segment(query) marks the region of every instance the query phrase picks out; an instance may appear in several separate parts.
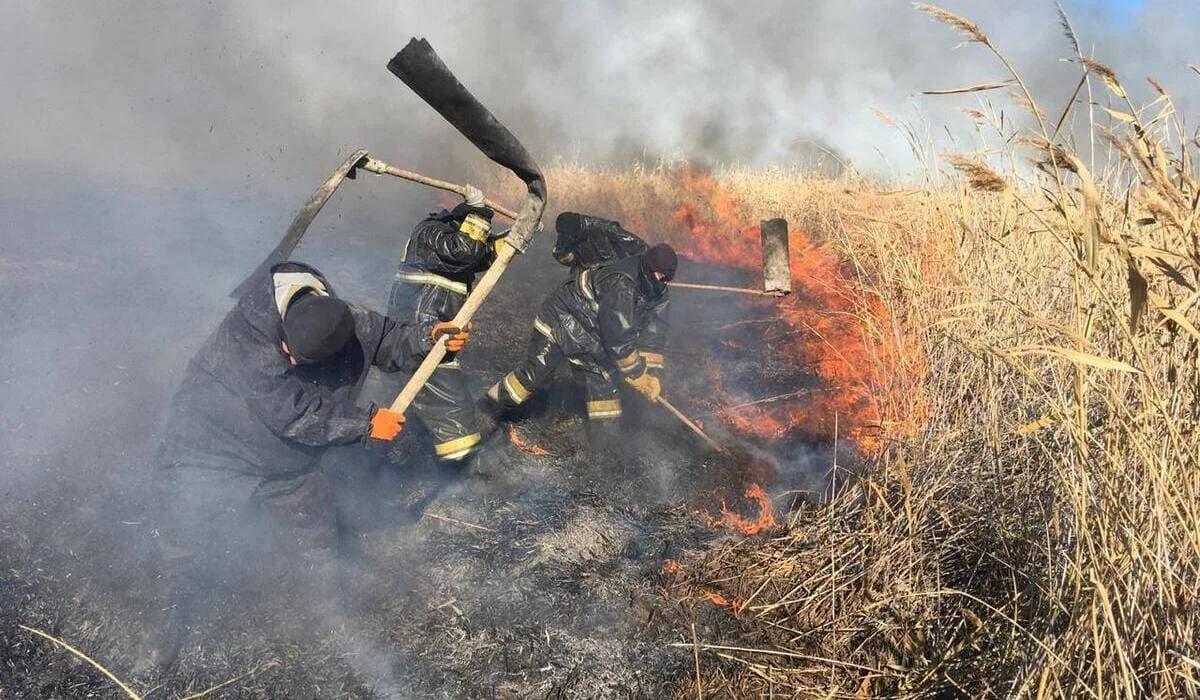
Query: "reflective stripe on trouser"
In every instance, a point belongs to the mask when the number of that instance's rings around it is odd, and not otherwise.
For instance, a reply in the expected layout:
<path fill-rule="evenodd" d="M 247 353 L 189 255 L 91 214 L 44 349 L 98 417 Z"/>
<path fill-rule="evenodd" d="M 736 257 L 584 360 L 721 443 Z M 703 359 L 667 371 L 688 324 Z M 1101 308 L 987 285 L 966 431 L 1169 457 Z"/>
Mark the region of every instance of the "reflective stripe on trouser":
<path fill-rule="evenodd" d="M 565 359 L 561 351 L 549 336 L 537 328 L 531 334 L 526 356 L 520 366 L 499 381 L 497 397 L 501 404 L 513 408 L 521 405 L 535 392 L 547 388 L 552 381 L 556 370 Z"/>
<path fill-rule="evenodd" d="M 577 373 L 583 380 L 587 396 L 586 407 L 589 420 L 609 420 L 621 418 L 622 410 L 618 389 L 607 373 L 599 371 L 595 367 L 576 366 Z"/>
<path fill-rule="evenodd" d="M 459 369 L 457 362 L 452 361 L 438 366 L 429 380 L 418 394 L 412 405 L 416 416 L 431 434 L 435 443 L 435 452 L 440 459 L 451 460 L 460 460 L 472 453 L 481 440 L 473 400 L 466 375 Z"/>

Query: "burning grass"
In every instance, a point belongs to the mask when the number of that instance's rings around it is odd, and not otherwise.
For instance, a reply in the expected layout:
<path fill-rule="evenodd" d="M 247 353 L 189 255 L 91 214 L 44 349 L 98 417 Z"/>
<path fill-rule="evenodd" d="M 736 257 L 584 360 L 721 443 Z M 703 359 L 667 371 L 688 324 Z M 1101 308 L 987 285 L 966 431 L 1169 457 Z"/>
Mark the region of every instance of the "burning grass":
<path fill-rule="evenodd" d="M 507 429 L 509 441 L 516 448 L 534 457 L 549 457 L 553 455 L 541 446 L 522 437 L 515 425 L 509 425 Z"/>
<path fill-rule="evenodd" d="M 829 444 L 840 438 L 853 440 L 866 454 L 876 453 L 887 439 L 911 435 L 924 416 L 925 403 L 919 392 L 924 359 L 914 337 L 891 318 L 892 311 L 867 278 L 827 240 L 814 238 L 826 230 L 819 206 L 832 183 L 808 182 L 797 173 L 732 171 L 719 174 L 683 166 L 615 171 L 560 165 L 546 171 L 559 211 L 578 210 L 613 218 L 652 240 L 668 240 L 691 262 L 737 271 L 746 287 L 761 286 L 762 253 L 758 226 L 762 218 L 787 217 L 794 293 L 781 299 L 721 295 L 677 303 L 713 302 L 730 306 L 742 320 L 713 330 L 713 344 L 732 349 L 743 360 L 754 359 L 760 367 L 789 367 L 785 383 L 769 395 L 755 392 L 768 385 L 757 377 L 733 377 L 709 352 L 700 361 L 706 377 L 682 386 L 687 407 L 699 413 L 702 407 L 732 432 L 758 443 L 795 440 Z M 697 283 L 695 265 L 681 273 L 681 279 Z M 710 292 L 677 289 L 676 296 L 715 294 Z M 883 421 L 885 412 L 902 418 Z"/>
<path fill-rule="evenodd" d="M 1176 123 L 1166 94 L 1144 109 L 1133 107 L 1113 73 L 1082 64 L 1121 105 L 1111 124 L 1114 159 L 1093 172 L 1065 144 L 1050 145 L 1036 122 L 1021 148 L 1041 169 L 1003 168 L 964 158 L 948 160 L 969 182 L 896 195 L 857 183 L 797 183 L 832 247 L 872 281 L 889 318 L 914 335 L 929 371 L 921 376 L 922 428 L 910 439 L 896 442 L 825 507 L 794 515 L 795 527 L 773 537 L 728 545 L 689 563 L 671 591 L 739 601 L 744 631 L 735 648 L 716 639 L 700 645 L 705 695 L 921 696 L 1188 697 L 1200 694 L 1196 616 L 1200 611 L 1200 431 L 1200 313 L 1196 145 Z M 894 404 L 879 407 L 883 421 L 905 419 Z M 1019 136 L 996 128 L 995 140 Z"/>
<path fill-rule="evenodd" d="M 704 514 L 709 526 L 729 528 L 744 535 L 755 535 L 766 530 L 777 526 L 774 510 L 769 494 L 759 484 L 751 484 L 744 493 L 745 498 L 755 505 L 758 513 L 756 517 L 752 518 L 743 515 L 723 501 L 720 510 L 720 517 L 714 517 Z"/>
<path fill-rule="evenodd" d="M 964 186 L 935 172 L 924 189 L 889 190 L 861 179 L 814 180 L 786 171 L 701 173 L 684 169 L 598 173 L 565 166 L 549 173 L 560 208 L 582 208 L 623 219 L 632 229 L 664 234 L 694 257 L 751 268 L 755 218 L 784 215 L 792 224 L 798 292 L 739 351 L 779 353 L 814 369 L 833 391 L 829 398 L 760 404 L 712 378 L 713 393 L 724 403 L 748 405 L 717 416 L 740 432 L 777 440 L 838 416 L 839 430 L 878 450 L 873 465 L 845 482 L 831 503 L 790 515 L 788 526 L 674 563 L 663 573 L 667 594 L 680 601 L 706 601 L 734 612 L 742 629 L 737 638 L 704 638 L 681 628 L 681 644 L 697 653 L 698 677 L 682 680 L 682 696 L 819 696 L 1192 697 L 1200 695 L 1200 429 L 1200 173 L 1197 143 L 1184 129 L 1165 90 L 1145 108 L 1132 104 L 1115 71 L 1079 55 L 1082 89 L 1095 77 L 1096 101 L 1108 93 L 1107 125 L 1090 124 L 1085 109 L 1039 106 L 1021 84 L 1024 122 L 989 118 L 1001 112 L 987 101 L 975 113 L 994 156 L 951 156 L 946 163 L 967 176 Z M 1055 123 L 1083 122 L 1097 135 L 1096 163 L 1070 146 Z M 974 35 L 964 19 L 934 12 L 933 17 Z"/>

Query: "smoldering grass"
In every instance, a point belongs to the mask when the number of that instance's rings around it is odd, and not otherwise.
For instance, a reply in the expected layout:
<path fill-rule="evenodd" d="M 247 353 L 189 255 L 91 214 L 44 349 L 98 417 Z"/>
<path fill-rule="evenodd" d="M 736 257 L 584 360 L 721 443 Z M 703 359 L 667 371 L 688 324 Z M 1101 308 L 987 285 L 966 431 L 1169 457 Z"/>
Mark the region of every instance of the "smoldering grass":
<path fill-rule="evenodd" d="M 177 700 L 199 700 L 241 681 L 248 679 L 263 670 L 273 668 L 281 665 L 279 661 L 272 660 L 258 664 L 249 671 L 245 673 L 212 686 L 204 690 L 189 694 L 184 696 L 180 696 Z"/>

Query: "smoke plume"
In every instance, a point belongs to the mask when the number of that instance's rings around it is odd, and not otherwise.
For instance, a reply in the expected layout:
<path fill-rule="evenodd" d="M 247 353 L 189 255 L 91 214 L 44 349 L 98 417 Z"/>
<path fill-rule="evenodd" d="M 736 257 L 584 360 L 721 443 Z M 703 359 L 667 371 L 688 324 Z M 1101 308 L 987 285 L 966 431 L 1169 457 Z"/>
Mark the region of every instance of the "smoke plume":
<path fill-rule="evenodd" d="M 231 304 L 227 294 L 270 250 L 303 200 L 353 148 L 362 147 L 396 165 L 461 182 L 485 164 L 479 154 L 386 70 L 386 62 L 412 36 L 426 36 L 463 82 L 541 159 L 608 165 L 681 158 L 708 164 L 846 167 L 883 175 L 916 173 L 920 166 L 899 132 L 879 120 L 871 107 L 912 122 L 936 144 L 951 139 L 934 124 L 968 125 L 953 106 L 975 105 L 980 97 L 922 97 L 919 92 L 1008 78 L 995 57 L 976 44 L 955 48 L 961 37 L 899 0 L 736 1 L 658 3 L 630 0 L 476 2 L 363 0 L 354 3 L 208 2 L 15 0 L 0 23 L 0 86 L 5 118 L 0 134 L 0 321 L 0 540 L 78 534 L 67 521 L 37 529 L 46 510 L 110 524 L 92 536 L 118 538 L 142 523 L 147 464 L 165 406 L 189 358 Z M 414 186 L 368 177 L 345 187 L 310 230 L 299 255 L 321 267 L 344 296 L 380 307 L 406 232 L 437 197 Z M 1117 71 L 1138 99 L 1144 75 L 1160 78 L 1185 116 L 1200 112 L 1200 80 L 1191 72 L 1200 7 L 1194 0 L 1065 0 L 1086 51 Z M 958 0 L 944 6 L 977 22 L 1023 73 L 1048 110 L 1060 110 L 1079 79 L 1079 66 L 1057 60 L 1072 55 L 1052 1 L 975 3 Z M 123 565 L 116 559 L 91 575 L 114 574 Z"/>

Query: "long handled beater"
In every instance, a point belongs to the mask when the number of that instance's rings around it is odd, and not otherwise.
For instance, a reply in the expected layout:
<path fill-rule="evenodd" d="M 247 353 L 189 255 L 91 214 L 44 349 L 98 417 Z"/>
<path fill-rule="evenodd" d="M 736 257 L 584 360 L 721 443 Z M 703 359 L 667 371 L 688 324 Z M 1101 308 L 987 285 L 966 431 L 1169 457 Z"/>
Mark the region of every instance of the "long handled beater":
<path fill-rule="evenodd" d="M 694 433 L 715 450 L 719 452 L 725 451 L 723 447 L 704 432 L 702 428 L 680 411 L 665 398 L 660 395 L 655 402 L 664 408 L 685 425 Z"/>

